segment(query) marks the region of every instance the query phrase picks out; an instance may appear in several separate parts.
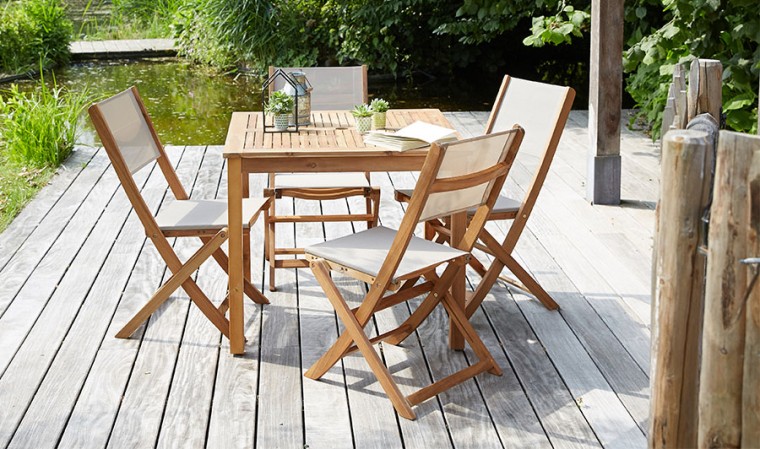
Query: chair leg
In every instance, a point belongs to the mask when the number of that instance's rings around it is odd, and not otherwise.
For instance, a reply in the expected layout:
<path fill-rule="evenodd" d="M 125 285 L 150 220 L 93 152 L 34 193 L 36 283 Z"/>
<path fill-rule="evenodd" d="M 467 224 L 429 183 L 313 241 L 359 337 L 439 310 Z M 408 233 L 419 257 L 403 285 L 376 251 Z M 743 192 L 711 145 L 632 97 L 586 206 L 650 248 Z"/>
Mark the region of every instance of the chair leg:
<path fill-rule="evenodd" d="M 276 291 L 275 276 L 275 265 L 276 261 L 275 248 L 276 237 L 275 235 L 276 223 L 270 219 L 265 222 L 265 253 L 267 254 L 268 264 L 269 286 L 269 290 L 273 292 Z M 269 217 L 275 217 L 275 201 L 273 200 L 270 205 Z"/>
<path fill-rule="evenodd" d="M 503 373 L 491 354 L 464 313 L 465 312 L 448 292 L 441 301 L 453 322 L 462 333 L 465 339 L 479 358 L 488 362 L 491 366 L 490 373 L 496 375 L 501 376 Z"/>
<path fill-rule="evenodd" d="M 218 233 L 190 257 L 186 263 L 175 270 L 169 280 L 161 286 L 141 309 L 116 335 L 117 338 L 129 338 L 140 325 L 165 302 L 176 289 L 182 286 L 196 305 L 223 334 L 229 338 L 229 323 L 222 313 L 216 308 L 190 277 L 204 261 L 216 251 L 227 238 L 227 229 L 225 228 Z M 169 269 L 176 268 L 175 261 L 180 262 L 169 246 L 170 255 L 163 253 L 168 249 L 161 245 L 157 245 L 159 251 L 167 262 Z"/>
<path fill-rule="evenodd" d="M 529 273 L 512 257 L 511 252 L 507 250 L 489 233 L 483 228 L 479 237 L 494 254 L 499 262 L 508 268 L 528 289 L 548 310 L 555 310 L 560 307 L 551 297 Z M 468 316 L 471 316 L 470 312 L 470 308 L 468 305 Z M 498 267 L 498 273 L 501 273 L 501 267 Z M 489 284 L 489 290 L 495 280 Z M 496 259 L 493 264 L 496 264 Z"/>
<path fill-rule="evenodd" d="M 269 300 L 250 282 L 250 280 L 244 277 L 244 294 L 257 304 L 269 304 Z M 213 257 L 224 271 L 228 274 L 229 266 L 229 260 L 227 256 L 221 248 L 219 248 L 213 253 Z M 204 243 L 209 240 L 206 238 L 201 238 Z"/>
<path fill-rule="evenodd" d="M 446 269 L 437 281 L 435 287 L 430 291 L 425 299 L 409 317 L 404 321 L 400 327 L 406 330 L 385 340 L 388 344 L 398 345 L 411 335 L 432 312 L 438 303 L 445 294 L 458 273 L 462 266 L 462 261 L 458 264 L 452 262 Z"/>
<path fill-rule="evenodd" d="M 372 228 L 377 226 L 378 222 L 379 213 L 380 197 L 381 193 L 380 189 L 372 189 L 369 195 L 366 199 L 366 206 L 367 214 L 371 214 L 373 218 L 372 220 L 367 222 L 368 228 Z"/>
<path fill-rule="evenodd" d="M 243 236 L 243 259 L 244 279 L 250 283 L 251 277 L 251 260 L 250 229 L 244 229 Z"/>
<path fill-rule="evenodd" d="M 357 346 L 364 357 L 398 413 L 404 418 L 412 420 L 417 417 L 409 402 L 403 395 L 375 350 L 364 332 L 363 327 L 358 321 L 348 305 L 332 281 L 326 262 L 318 261 L 312 264 L 312 269 L 318 281 L 324 290 L 326 295 L 345 327 L 345 331 Z"/>

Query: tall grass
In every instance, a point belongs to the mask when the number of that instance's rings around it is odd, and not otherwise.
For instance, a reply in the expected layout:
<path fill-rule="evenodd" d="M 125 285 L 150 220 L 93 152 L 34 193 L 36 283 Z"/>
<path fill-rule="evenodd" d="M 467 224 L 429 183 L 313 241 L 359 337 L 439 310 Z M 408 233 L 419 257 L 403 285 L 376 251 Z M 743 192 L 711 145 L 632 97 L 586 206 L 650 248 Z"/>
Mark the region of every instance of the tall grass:
<path fill-rule="evenodd" d="M 0 72 L 11 73 L 21 73 L 35 68 L 41 59 L 45 67 L 67 62 L 69 58 L 69 45 L 73 30 L 73 25 L 66 15 L 61 0 L 24 0 L 7 2 L 0 9 Z"/>
<path fill-rule="evenodd" d="M 93 100 L 87 89 L 75 93 L 66 91 L 53 83 L 53 87 L 48 87 L 42 81 L 35 92 L 22 93 L 15 84 L 6 95 L 0 95 L 0 149 L 10 161 L 21 164 L 30 164 L 36 167 L 56 167 L 67 158 L 73 149 L 79 128 L 79 117 L 86 106 Z"/>

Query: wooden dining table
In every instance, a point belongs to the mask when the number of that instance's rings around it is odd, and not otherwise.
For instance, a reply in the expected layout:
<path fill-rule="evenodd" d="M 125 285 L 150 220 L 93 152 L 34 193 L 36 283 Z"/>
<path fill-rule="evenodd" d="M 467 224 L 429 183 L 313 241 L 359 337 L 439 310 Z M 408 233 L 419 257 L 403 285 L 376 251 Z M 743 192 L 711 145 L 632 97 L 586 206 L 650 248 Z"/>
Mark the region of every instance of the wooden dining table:
<path fill-rule="evenodd" d="M 299 127 L 298 132 L 265 132 L 263 124 L 264 117 L 261 112 L 234 112 L 231 118 L 223 154 L 227 160 L 228 180 L 229 256 L 229 299 L 230 353 L 242 355 L 245 351 L 243 294 L 244 274 L 244 255 L 242 201 L 249 193 L 248 175 L 253 173 L 363 172 L 420 171 L 427 153 L 427 148 L 399 152 L 364 144 L 362 135 L 357 132 L 350 111 L 312 111 L 310 125 Z M 402 128 L 418 120 L 446 127 L 453 128 L 444 115 L 438 109 L 407 109 L 387 111 L 387 126 L 389 130 Z M 466 226 L 466 212 L 450 217 L 452 241 L 458 241 L 464 234 Z M 452 287 L 452 294 L 463 306 L 465 301 L 465 279 L 463 271 Z M 463 349 L 464 339 L 455 326 L 449 325 L 450 348 Z"/>

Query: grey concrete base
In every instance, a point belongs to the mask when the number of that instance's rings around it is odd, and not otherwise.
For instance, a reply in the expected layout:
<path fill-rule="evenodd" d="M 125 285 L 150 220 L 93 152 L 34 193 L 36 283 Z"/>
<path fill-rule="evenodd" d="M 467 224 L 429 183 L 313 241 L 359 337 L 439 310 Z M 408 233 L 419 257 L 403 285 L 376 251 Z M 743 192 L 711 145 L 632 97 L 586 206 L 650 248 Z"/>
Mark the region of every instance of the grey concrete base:
<path fill-rule="evenodd" d="M 612 155 L 610 156 L 590 156 L 588 160 L 587 181 L 587 198 L 592 204 L 613 205 L 619 205 L 621 198 L 621 155 Z"/>

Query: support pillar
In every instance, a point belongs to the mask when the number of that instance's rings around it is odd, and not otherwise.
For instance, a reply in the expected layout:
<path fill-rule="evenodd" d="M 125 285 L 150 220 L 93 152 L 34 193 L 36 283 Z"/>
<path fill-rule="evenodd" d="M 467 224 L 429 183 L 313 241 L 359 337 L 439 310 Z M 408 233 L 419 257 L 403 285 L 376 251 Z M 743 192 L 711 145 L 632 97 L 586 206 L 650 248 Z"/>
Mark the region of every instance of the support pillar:
<path fill-rule="evenodd" d="M 624 0 L 593 0 L 591 20 L 591 49 L 589 99 L 589 127 L 590 147 L 588 157 L 587 186 L 587 199 L 596 204 L 616 205 L 620 203 L 621 170 L 620 143 L 620 127 L 622 103 L 622 66 L 624 11 Z"/>

